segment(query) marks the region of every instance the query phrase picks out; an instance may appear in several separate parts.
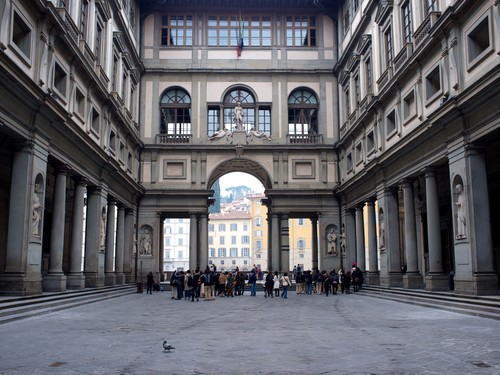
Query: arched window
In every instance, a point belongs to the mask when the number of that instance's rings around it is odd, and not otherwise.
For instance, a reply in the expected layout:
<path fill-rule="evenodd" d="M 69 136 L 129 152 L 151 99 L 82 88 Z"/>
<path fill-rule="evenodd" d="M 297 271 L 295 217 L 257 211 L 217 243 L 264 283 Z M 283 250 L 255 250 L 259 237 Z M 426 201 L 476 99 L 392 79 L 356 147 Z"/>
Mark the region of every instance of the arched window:
<path fill-rule="evenodd" d="M 292 136 L 298 136 L 309 135 L 318 133 L 318 121 L 317 117 L 318 107 L 318 102 L 316 96 L 310 91 L 306 89 L 299 89 L 291 93 L 288 100 L 288 120 L 289 126 L 288 133 Z"/>
<path fill-rule="evenodd" d="M 239 102 L 243 110 L 243 129 L 247 132 L 253 129 L 266 133 L 269 137 L 271 134 L 271 108 L 269 104 L 260 103 L 256 103 L 254 96 L 248 90 L 241 88 L 237 88 L 228 92 L 224 97 L 222 105 L 209 105 L 208 110 L 208 134 L 209 136 L 224 128 L 232 131 L 236 128 L 236 123 L 234 115 L 234 110 Z"/>
<path fill-rule="evenodd" d="M 172 88 L 165 92 L 160 101 L 161 122 L 160 123 L 160 133 L 170 135 L 191 135 L 191 101 L 189 95 L 185 90 L 178 88 Z"/>

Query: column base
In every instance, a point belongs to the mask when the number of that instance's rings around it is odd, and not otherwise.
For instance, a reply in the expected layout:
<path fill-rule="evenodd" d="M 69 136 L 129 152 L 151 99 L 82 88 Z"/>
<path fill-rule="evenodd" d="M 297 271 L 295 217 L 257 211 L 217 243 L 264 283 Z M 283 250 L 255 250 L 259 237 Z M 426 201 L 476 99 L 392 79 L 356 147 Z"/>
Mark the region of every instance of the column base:
<path fill-rule="evenodd" d="M 474 274 L 471 280 L 463 280 L 455 279 L 454 281 L 455 291 L 457 294 L 476 295 L 474 296 L 485 295 L 499 295 L 498 280 L 497 275 L 493 273 L 488 273 L 486 274 Z"/>
<path fill-rule="evenodd" d="M 88 288 L 94 288 L 101 287 L 105 285 L 104 281 L 104 277 L 102 277 L 95 273 L 84 273 L 85 279 L 85 287 Z"/>
<path fill-rule="evenodd" d="M 43 291 L 46 292 L 59 292 L 66 291 L 67 280 L 66 276 L 63 273 L 59 273 L 55 274 L 49 274 L 43 277 Z"/>
<path fill-rule="evenodd" d="M 406 273 L 403 277 L 403 287 L 407 289 L 423 289 L 424 287 L 423 276 L 419 273 Z"/>
<path fill-rule="evenodd" d="M 131 284 L 135 282 L 135 277 L 132 273 L 128 272 L 124 274 L 125 276 L 125 283 L 127 284 Z M 165 281 L 167 281 L 166 279 Z"/>
<path fill-rule="evenodd" d="M 85 276 L 81 273 L 70 274 L 67 276 L 67 289 L 74 290 L 80 290 L 85 288 Z"/>
<path fill-rule="evenodd" d="M 448 291 L 450 290 L 449 283 L 449 276 L 444 274 L 430 274 L 425 276 L 425 290 L 430 291 Z"/>
<path fill-rule="evenodd" d="M 12 274 L 6 273 L 1 275 L 0 276 L 0 290 L 2 295 L 7 296 L 19 296 L 36 295 L 42 293 L 42 278 L 30 279 L 23 274 Z"/>
<path fill-rule="evenodd" d="M 379 272 L 369 272 L 369 271 L 365 273 L 364 282 L 367 285 L 372 285 L 376 286 L 380 285 L 380 276 Z"/>
<path fill-rule="evenodd" d="M 402 273 L 389 273 L 389 275 L 380 277 L 380 285 L 386 287 L 393 287 L 398 288 L 403 287 L 403 282 Z"/>
<path fill-rule="evenodd" d="M 114 272 L 111 273 L 107 272 L 105 274 L 105 285 L 108 286 L 112 286 L 116 284 L 116 277 Z"/>
<path fill-rule="evenodd" d="M 123 285 L 125 280 L 125 275 L 122 273 L 116 273 L 115 276 L 115 284 L 119 285 Z"/>

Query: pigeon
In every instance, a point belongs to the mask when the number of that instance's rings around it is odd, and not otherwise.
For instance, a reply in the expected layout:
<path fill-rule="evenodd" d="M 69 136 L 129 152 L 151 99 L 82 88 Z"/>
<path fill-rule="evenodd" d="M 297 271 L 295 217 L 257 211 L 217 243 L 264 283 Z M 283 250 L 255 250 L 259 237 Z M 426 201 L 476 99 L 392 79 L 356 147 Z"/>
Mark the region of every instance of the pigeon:
<path fill-rule="evenodd" d="M 164 339 L 163 344 L 164 351 L 169 352 L 171 352 L 169 351 L 176 348 L 172 347 L 174 346 L 168 345 L 166 339 L 165 341 Z"/>

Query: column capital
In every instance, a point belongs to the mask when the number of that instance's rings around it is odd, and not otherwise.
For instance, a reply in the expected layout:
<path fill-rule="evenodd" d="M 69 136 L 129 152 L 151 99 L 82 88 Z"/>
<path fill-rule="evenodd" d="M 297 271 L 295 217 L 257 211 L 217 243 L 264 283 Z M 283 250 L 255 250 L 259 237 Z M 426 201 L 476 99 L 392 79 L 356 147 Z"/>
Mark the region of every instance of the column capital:
<path fill-rule="evenodd" d="M 412 187 L 415 180 L 415 178 L 411 177 L 407 177 L 403 179 L 402 178 L 401 182 L 400 182 L 403 187 L 403 188 L 408 187 Z"/>
<path fill-rule="evenodd" d="M 361 203 L 360 203 L 355 206 L 355 211 L 363 211 L 365 204 L 365 202 Z"/>

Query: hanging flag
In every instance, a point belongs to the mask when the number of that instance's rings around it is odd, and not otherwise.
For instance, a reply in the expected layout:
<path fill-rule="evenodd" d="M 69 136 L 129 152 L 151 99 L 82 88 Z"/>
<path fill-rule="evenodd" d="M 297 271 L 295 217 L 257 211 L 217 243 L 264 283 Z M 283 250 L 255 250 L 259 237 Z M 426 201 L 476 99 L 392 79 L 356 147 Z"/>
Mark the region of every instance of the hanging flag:
<path fill-rule="evenodd" d="M 244 46 L 243 38 L 244 32 L 243 19 L 242 21 L 241 11 L 240 13 L 239 28 L 239 32 L 237 44 L 237 56 L 240 57 Z"/>

